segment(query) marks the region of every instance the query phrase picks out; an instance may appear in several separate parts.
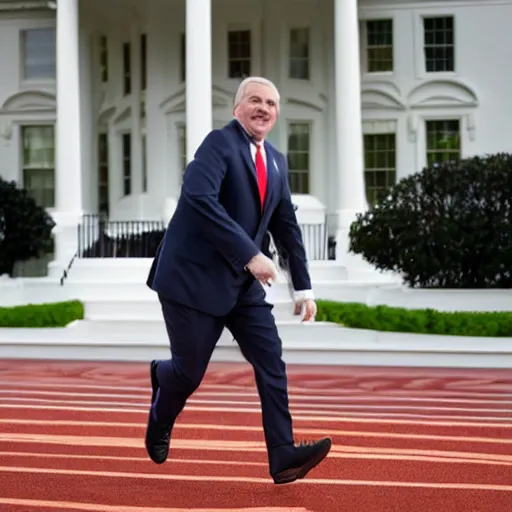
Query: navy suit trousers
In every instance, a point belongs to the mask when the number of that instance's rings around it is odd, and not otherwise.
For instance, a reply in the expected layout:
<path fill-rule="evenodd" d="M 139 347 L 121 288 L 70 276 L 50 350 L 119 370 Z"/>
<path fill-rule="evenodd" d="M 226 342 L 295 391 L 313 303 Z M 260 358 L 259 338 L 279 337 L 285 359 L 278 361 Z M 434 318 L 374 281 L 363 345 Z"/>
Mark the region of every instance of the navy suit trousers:
<path fill-rule="evenodd" d="M 199 386 L 203 378 L 215 347 L 225 327 L 230 331 L 237 342 L 244 357 L 253 367 L 258 391 L 261 402 L 264 433 L 269 455 L 273 448 L 293 444 L 292 421 L 289 409 L 286 370 L 282 355 L 282 346 L 272 313 L 272 306 L 265 301 L 265 294 L 260 284 L 252 279 L 243 287 L 235 307 L 225 316 L 221 317 L 209 315 L 198 310 L 170 301 L 159 295 L 164 318 L 170 342 L 172 359 L 159 362 L 158 373 L 160 389 L 154 404 L 152 412 L 156 420 L 172 425 L 184 407 L 188 398 Z"/>

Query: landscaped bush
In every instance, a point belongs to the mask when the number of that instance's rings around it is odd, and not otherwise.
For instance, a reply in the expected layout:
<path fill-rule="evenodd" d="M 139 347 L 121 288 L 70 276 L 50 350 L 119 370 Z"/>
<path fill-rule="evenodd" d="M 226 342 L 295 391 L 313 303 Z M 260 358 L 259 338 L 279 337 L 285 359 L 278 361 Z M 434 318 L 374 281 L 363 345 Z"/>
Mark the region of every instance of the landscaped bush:
<path fill-rule="evenodd" d="M 317 321 L 326 321 L 341 324 L 346 327 L 389 332 L 419 333 L 424 334 L 488 337 L 512 337 L 512 312 L 441 312 L 429 309 L 419 310 L 412 310 L 383 306 L 370 307 L 359 303 L 343 303 L 327 301 L 318 301 L 318 308 Z"/>
<path fill-rule="evenodd" d="M 350 250 L 361 255 L 378 269 L 401 273 L 405 283 L 413 287 L 436 288 L 510 288 L 512 284 L 512 156 L 508 154 L 497 154 L 482 158 L 477 157 L 451 162 L 445 162 L 404 178 L 391 188 L 388 196 L 364 214 L 359 214 L 350 231 Z"/>
<path fill-rule="evenodd" d="M 78 301 L 66 301 L 66 302 L 42 304 L 30 304 L 21 306 L 9 307 L 0 307 L 0 327 L 21 328 L 34 328 L 63 327 L 76 320 L 80 320 L 84 318 L 84 308 L 82 303 Z"/>
<path fill-rule="evenodd" d="M 52 231 L 55 224 L 52 218 L 45 209 L 37 205 L 33 198 L 29 196 L 26 190 L 17 187 L 15 182 L 9 182 L 0 178 L 0 275 L 7 274 L 12 277 L 15 263 L 35 258 L 46 252 L 51 250 L 53 242 Z"/>

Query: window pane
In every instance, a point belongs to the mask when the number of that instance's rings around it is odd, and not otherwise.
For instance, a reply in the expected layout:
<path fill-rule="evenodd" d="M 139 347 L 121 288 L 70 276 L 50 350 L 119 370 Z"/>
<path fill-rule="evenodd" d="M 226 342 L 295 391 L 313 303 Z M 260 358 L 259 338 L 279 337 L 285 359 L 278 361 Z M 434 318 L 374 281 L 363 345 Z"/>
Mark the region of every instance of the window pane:
<path fill-rule="evenodd" d="M 131 164 L 131 134 L 127 133 L 122 135 L 122 146 L 123 168 L 123 192 L 125 196 L 131 194 L 131 177 L 132 173 Z"/>
<path fill-rule="evenodd" d="M 437 120 L 435 121 L 426 121 L 426 128 L 427 158 L 427 165 L 432 165 L 438 162 L 451 161 L 460 159 L 461 148 L 460 143 L 460 124 L 459 120 Z"/>
<path fill-rule="evenodd" d="M 395 159 L 396 147 L 396 137 L 394 133 L 386 134 L 368 134 L 364 135 L 364 155 L 366 196 L 369 203 L 373 204 L 385 197 L 390 186 L 394 185 L 396 178 Z"/>
<path fill-rule="evenodd" d="M 382 47 L 368 48 L 367 52 L 368 72 L 380 72 L 393 71 L 393 49 L 390 45 L 389 47 Z"/>
<path fill-rule="evenodd" d="M 288 154 L 289 180 L 290 188 L 292 193 L 305 194 L 309 194 L 310 156 L 310 127 L 309 123 L 290 123 L 288 135 Z"/>
<path fill-rule="evenodd" d="M 104 83 L 108 82 L 108 41 L 106 36 L 100 36 L 100 69 L 101 81 Z"/>
<path fill-rule="evenodd" d="M 125 95 L 131 94 L 131 49 L 130 43 L 123 43 L 122 51 L 123 61 L 123 90 Z"/>
<path fill-rule="evenodd" d="M 55 155 L 54 127 L 50 125 L 34 126 L 22 126 L 21 133 L 23 176 L 23 186 L 39 205 L 46 208 L 54 207 L 55 203 L 54 167 Z"/>
<path fill-rule="evenodd" d="M 454 20 L 452 16 L 447 17 L 423 18 L 424 40 L 424 46 L 425 68 L 427 72 L 451 72 L 455 70 L 454 55 L 455 57 L 454 46 Z"/>
<path fill-rule="evenodd" d="M 367 46 L 391 46 L 393 43 L 393 39 L 392 20 L 370 20 L 366 22 L 367 30 Z"/>
<path fill-rule="evenodd" d="M 309 56 L 309 28 L 302 28 L 298 29 L 290 29 L 290 58 L 300 58 L 307 59 Z"/>
<path fill-rule="evenodd" d="M 54 169 L 24 169 L 23 174 L 23 185 L 29 194 L 36 202 L 40 206 L 46 208 L 54 207 L 55 203 Z"/>
<path fill-rule="evenodd" d="M 22 32 L 22 44 L 24 68 L 24 78 L 32 80 L 37 79 L 55 79 L 56 75 L 56 42 L 55 29 L 51 28 L 37 29 L 27 30 Z"/>
<path fill-rule="evenodd" d="M 46 126 L 26 126 L 22 127 L 23 161 L 23 168 L 34 167 L 53 168 L 55 160 L 55 152 L 54 127 L 50 125 Z"/>
<path fill-rule="evenodd" d="M 381 20 L 368 20 L 366 23 L 366 39 L 367 69 L 368 72 L 384 72 L 393 71 L 393 20 L 389 19 Z"/>
<path fill-rule="evenodd" d="M 228 31 L 228 76 L 231 78 L 243 78 L 251 74 L 251 34 L 250 30 L 244 30 L 240 31 Z"/>
<path fill-rule="evenodd" d="M 296 79 L 309 80 L 309 59 L 290 59 L 289 74 L 290 78 Z"/>

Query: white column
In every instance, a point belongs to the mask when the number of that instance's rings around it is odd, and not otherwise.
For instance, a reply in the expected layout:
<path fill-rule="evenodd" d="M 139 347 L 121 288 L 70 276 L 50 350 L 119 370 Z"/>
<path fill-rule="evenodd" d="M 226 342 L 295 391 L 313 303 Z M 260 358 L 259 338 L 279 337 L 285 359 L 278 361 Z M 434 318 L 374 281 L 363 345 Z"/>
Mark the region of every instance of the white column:
<path fill-rule="evenodd" d="M 131 57 L 132 81 L 131 94 L 132 98 L 131 103 L 131 116 L 132 152 L 131 156 L 132 160 L 132 195 L 137 196 L 142 193 L 142 187 L 143 183 L 142 174 L 142 145 L 141 122 L 141 76 L 142 72 L 141 65 L 141 33 L 137 24 L 131 28 Z"/>
<path fill-rule="evenodd" d="M 56 145 L 56 205 L 54 217 L 57 224 L 55 231 L 55 261 L 50 265 L 56 273 L 66 266 L 77 248 L 77 226 L 80 221 L 83 209 L 82 196 L 81 120 L 80 97 L 78 0 L 62 0 L 57 3 L 57 27 L 56 31 L 57 57 L 57 102 Z"/>
<path fill-rule="evenodd" d="M 212 129 L 212 81 L 211 0 L 186 0 L 186 126 L 187 148 L 187 161 L 192 160 L 195 152 L 205 137 Z"/>
<path fill-rule="evenodd" d="M 336 109 L 336 129 L 338 176 L 338 221 L 337 244 L 337 259 L 346 260 L 348 251 L 348 231 L 356 213 L 366 210 L 367 206 L 365 195 L 363 169 L 363 142 L 361 112 L 361 96 L 359 26 L 357 0 L 334 0 L 334 19 L 335 81 Z"/>

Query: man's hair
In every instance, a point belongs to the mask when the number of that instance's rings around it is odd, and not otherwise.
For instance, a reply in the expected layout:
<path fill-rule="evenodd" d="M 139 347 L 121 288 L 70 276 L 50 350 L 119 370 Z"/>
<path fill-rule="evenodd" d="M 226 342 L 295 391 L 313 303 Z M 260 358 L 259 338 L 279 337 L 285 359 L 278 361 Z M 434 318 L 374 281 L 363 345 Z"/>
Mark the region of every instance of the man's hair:
<path fill-rule="evenodd" d="M 245 90 L 248 85 L 252 83 L 256 83 L 264 85 L 270 87 L 275 92 L 277 101 L 277 106 L 279 111 L 280 98 L 280 94 L 276 86 L 269 80 L 263 77 L 252 76 L 244 79 L 240 84 L 237 90 L 234 101 L 234 108 L 236 108 L 243 99 L 245 95 Z"/>

